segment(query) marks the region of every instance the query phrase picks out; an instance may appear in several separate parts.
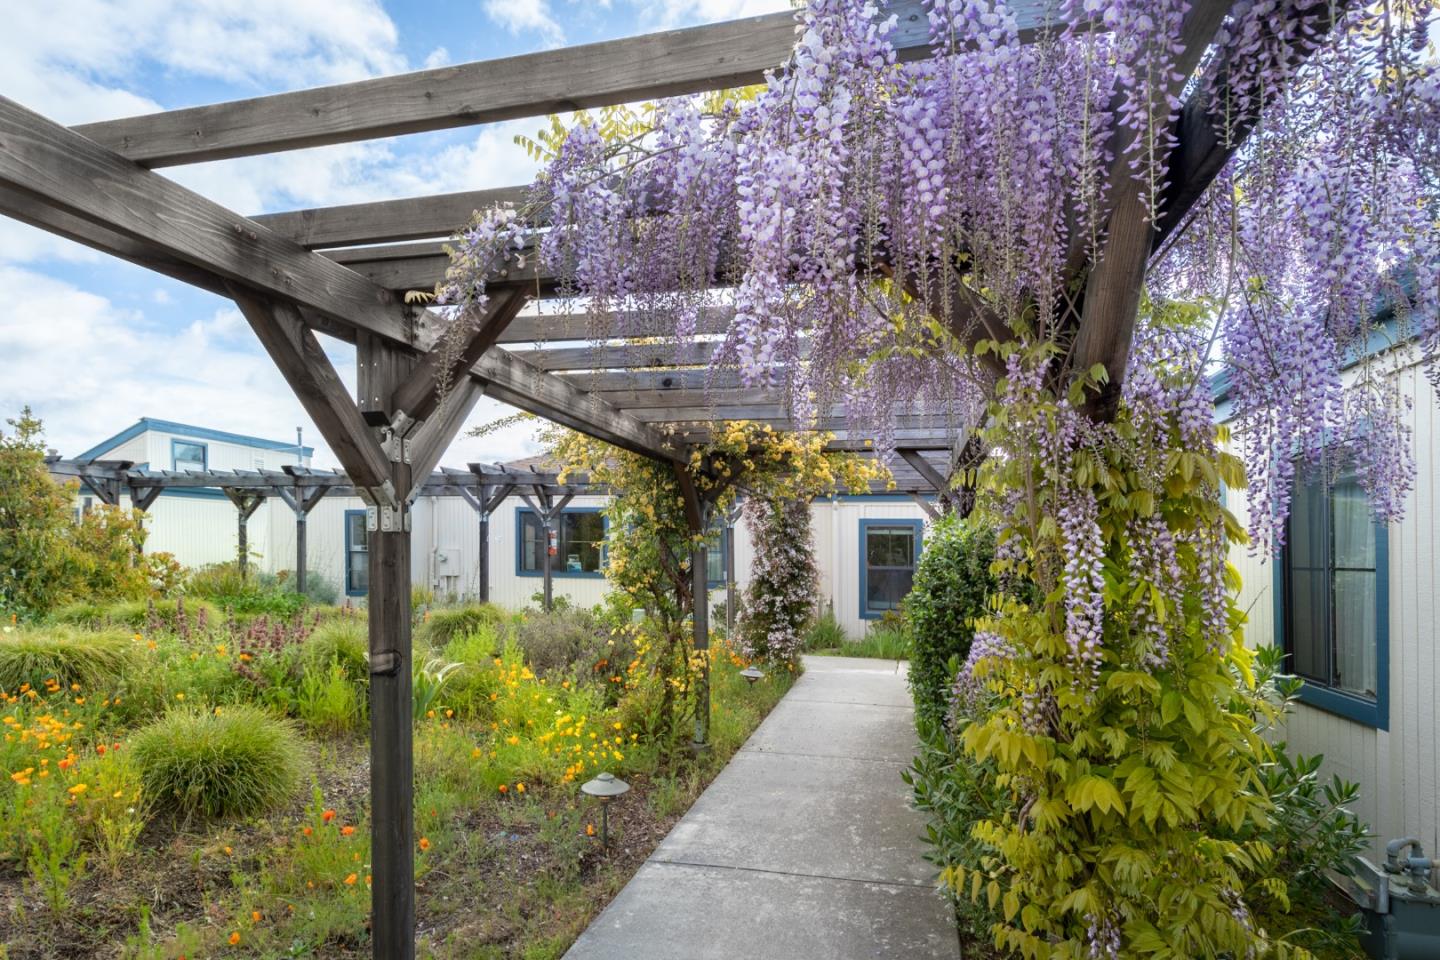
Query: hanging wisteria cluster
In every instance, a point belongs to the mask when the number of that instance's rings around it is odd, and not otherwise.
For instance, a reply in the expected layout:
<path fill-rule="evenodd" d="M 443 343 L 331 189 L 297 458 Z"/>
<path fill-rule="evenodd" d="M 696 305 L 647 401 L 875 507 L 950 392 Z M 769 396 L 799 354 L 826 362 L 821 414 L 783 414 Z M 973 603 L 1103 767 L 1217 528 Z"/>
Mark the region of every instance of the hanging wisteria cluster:
<path fill-rule="evenodd" d="M 637 135 L 605 138 L 594 124 L 574 125 L 541 178 L 526 218 L 541 234 L 538 253 L 572 295 L 598 315 L 618 310 L 645 329 L 604 328 L 607 335 L 689 337 L 702 308 L 733 308 L 734 318 L 714 365 L 736 369 L 745 385 L 778 386 L 801 422 L 839 400 L 886 450 L 895 413 L 946 410 L 950 430 L 970 429 L 990 400 L 995 367 L 977 363 L 967 347 L 978 339 L 1071 339 L 1075 334 L 1085 268 L 1104 243 L 1107 213 L 1121 191 L 1137 190 L 1155 218 L 1165 218 L 1182 104 L 1204 106 L 1217 141 L 1240 145 L 1182 228 L 1171 232 L 1150 263 L 1151 295 L 1210 302 L 1219 329 L 1195 362 L 1226 361 L 1236 424 L 1255 491 L 1251 536 L 1263 545 L 1280 542 L 1297 463 L 1355 467 L 1382 519 L 1400 512 L 1413 475 L 1403 401 L 1373 349 L 1378 338 L 1416 341 L 1434 364 L 1440 263 L 1433 197 L 1440 180 L 1440 86 L 1428 37 L 1433 0 L 1364 5 L 1295 0 L 1239 0 L 1192 78 L 1177 69 L 1194 3 L 1178 0 L 1065 0 L 1050 22 L 1035 24 L 998 0 L 927 0 L 931 56 L 902 64 L 892 38 L 896 24 L 871 2 L 810 0 L 799 13 L 794 55 L 759 90 L 658 102 Z M 516 221 L 484 217 L 461 241 L 448 293 L 453 301 L 483 304 L 483 277 L 502 247 L 521 244 Z"/>

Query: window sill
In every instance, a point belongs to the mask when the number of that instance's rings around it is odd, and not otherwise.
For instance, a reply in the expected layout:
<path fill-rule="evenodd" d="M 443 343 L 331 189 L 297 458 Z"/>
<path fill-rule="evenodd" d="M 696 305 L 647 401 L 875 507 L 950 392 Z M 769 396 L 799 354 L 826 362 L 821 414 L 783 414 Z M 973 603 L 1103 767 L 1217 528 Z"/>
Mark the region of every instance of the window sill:
<path fill-rule="evenodd" d="M 1307 705 L 1378 730 L 1388 730 L 1388 706 L 1375 699 L 1370 699 L 1324 686 L 1305 679 L 1297 695 L 1299 702 Z"/>
<path fill-rule="evenodd" d="M 551 579 L 604 579 L 604 572 L 577 572 L 558 570 L 552 570 Z M 517 577 L 543 579 L 543 571 L 517 571 Z"/>

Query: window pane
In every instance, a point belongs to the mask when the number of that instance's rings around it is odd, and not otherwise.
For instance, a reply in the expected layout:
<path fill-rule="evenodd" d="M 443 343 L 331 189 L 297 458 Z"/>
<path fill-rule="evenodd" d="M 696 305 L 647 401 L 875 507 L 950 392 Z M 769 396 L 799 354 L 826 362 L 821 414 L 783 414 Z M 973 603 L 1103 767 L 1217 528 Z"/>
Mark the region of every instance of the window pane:
<path fill-rule="evenodd" d="M 1300 569 L 1292 568 L 1290 575 L 1291 594 L 1288 615 L 1290 650 L 1292 657 L 1291 670 L 1302 677 L 1328 684 L 1329 680 L 1326 645 L 1326 625 L 1328 617 L 1328 578 L 1324 570 Z"/>
<path fill-rule="evenodd" d="M 1336 660 L 1334 686 L 1346 691 L 1373 698 L 1377 688 L 1377 627 L 1376 604 L 1377 575 L 1372 571 L 1351 571 L 1337 570 L 1334 578 Z"/>
<path fill-rule="evenodd" d="M 543 532 L 538 518 L 533 512 L 525 511 L 520 514 L 521 554 L 521 570 L 525 572 L 541 572 L 543 568 Z"/>
<path fill-rule="evenodd" d="M 346 589 L 348 594 L 363 594 L 368 592 L 368 533 L 365 513 L 351 513 L 346 516 L 348 550 L 346 560 Z"/>
<path fill-rule="evenodd" d="M 867 576 L 866 608 L 870 611 L 880 611 L 898 609 L 902 600 L 910 591 L 913 581 L 913 570 L 881 570 L 871 569 Z"/>
<path fill-rule="evenodd" d="M 604 520 L 601 514 L 594 512 L 562 513 L 560 552 L 562 557 L 556 568 L 569 572 L 598 572 L 600 568 L 600 554 L 604 536 Z"/>
<path fill-rule="evenodd" d="M 724 547 L 725 541 L 723 535 L 708 544 L 707 561 L 707 579 L 711 582 L 724 582 L 726 578 L 726 568 Z"/>
<path fill-rule="evenodd" d="M 204 470 L 206 465 L 205 461 L 206 455 L 205 446 L 202 444 L 176 441 L 172 447 L 172 455 L 174 462 L 173 470 Z"/>
<path fill-rule="evenodd" d="M 914 533 L 912 529 L 906 528 L 869 528 L 867 532 L 867 563 L 872 566 L 889 567 L 911 567 L 914 562 Z"/>
<path fill-rule="evenodd" d="M 1367 496 L 1353 479 L 1346 479 L 1336 484 L 1332 490 L 1334 562 L 1337 569 L 1353 569 L 1374 570 L 1376 563 L 1376 551 L 1374 522 Z"/>

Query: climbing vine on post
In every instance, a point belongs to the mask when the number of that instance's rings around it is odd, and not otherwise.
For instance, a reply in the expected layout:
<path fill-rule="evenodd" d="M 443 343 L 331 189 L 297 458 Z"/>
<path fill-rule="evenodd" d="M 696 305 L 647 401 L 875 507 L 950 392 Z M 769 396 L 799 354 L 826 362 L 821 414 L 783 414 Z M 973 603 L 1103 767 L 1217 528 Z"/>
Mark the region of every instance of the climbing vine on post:
<path fill-rule="evenodd" d="M 803 651 L 804 633 L 814 615 L 817 572 L 809 501 L 794 499 L 757 498 L 747 499 L 741 511 L 753 548 L 751 573 L 738 623 L 738 636 L 743 654 L 751 660 L 765 660 L 791 666 Z"/>

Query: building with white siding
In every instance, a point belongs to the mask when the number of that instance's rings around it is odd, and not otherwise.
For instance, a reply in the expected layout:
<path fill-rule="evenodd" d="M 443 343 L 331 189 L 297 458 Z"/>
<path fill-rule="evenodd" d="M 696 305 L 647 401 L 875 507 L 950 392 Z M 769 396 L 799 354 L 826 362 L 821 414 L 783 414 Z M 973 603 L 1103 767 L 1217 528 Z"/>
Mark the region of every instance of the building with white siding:
<path fill-rule="evenodd" d="M 1244 580 L 1239 606 L 1248 611 L 1247 641 L 1254 645 L 1279 645 L 1288 653 L 1289 670 L 1304 679 L 1300 702 L 1283 731 L 1292 752 L 1325 755 L 1323 771 L 1361 784 L 1358 815 L 1372 827 L 1377 851 L 1391 838 L 1417 836 L 1430 854 L 1440 848 L 1440 746 L 1436 701 L 1440 680 L 1435 638 L 1440 620 L 1440 577 L 1436 564 L 1440 479 L 1440 407 L 1412 344 L 1393 348 L 1383 359 L 1413 406 L 1402 414 L 1412 432 L 1417 475 L 1400 521 L 1377 524 L 1363 489 L 1344 471 L 1330 482 L 1302 477 L 1295 492 L 1285 549 L 1272 559 L 1245 548 L 1234 549 L 1231 558 Z M 1227 506 L 1243 524 L 1250 517 L 1244 491 L 1227 491 Z M 1233 413 L 1222 377 L 1217 384 L 1217 420 L 1228 423 Z"/>
<path fill-rule="evenodd" d="M 924 539 L 925 510 L 908 496 L 872 494 L 818 499 L 812 506 L 820 599 L 851 636 L 858 637 L 908 592 Z M 77 460 L 122 460 L 160 470 L 277 470 L 288 464 L 309 467 L 312 448 L 150 418 L 144 419 L 84 452 Z M 459 496 L 420 496 L 412 509 L 412 581 L 444 598 L 470 599 L 480 595 L 480 532 L 477 512 Z M 219 489 L 166 490 L 150 505 L 146 550 L 168 552 L 189 567 L 235 559 L 238 547 L 237 509 Z M 319 501 L 306 520 L 306 566 L 310 577 L 320 576 L 338 588 L 341 602 L 362 602 L 367 590 L 368 558 L 364 503 L 358 498 L 331 495 Z M 489 598 L 512 610 L 530 605 L 543 586 L 541 567 L 543 534 L 534 512 L 515 494 L 495 508 L 489 524 Z M 552 571 L 553 592 L 582 607 L 599 603 L 608 589 L 603 575 L 604 497 L 575 496 L 566 507 L 558 525 L 558 552 Z M 247 543 L 253 569 L 278 573 L 296 568 L 296 519 L 289 505 L 268 497 L 247 522 Z M 720 550 L 711 549 L 712 604 L 725 598 L 726 552 L 733 549 L 737 587 L 748 584 L 752 549 L 742 522 L 720 531 Z M 81 493 L 80 510 L 94 500 Z"/>

